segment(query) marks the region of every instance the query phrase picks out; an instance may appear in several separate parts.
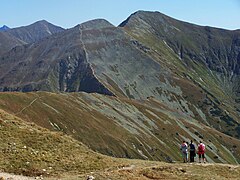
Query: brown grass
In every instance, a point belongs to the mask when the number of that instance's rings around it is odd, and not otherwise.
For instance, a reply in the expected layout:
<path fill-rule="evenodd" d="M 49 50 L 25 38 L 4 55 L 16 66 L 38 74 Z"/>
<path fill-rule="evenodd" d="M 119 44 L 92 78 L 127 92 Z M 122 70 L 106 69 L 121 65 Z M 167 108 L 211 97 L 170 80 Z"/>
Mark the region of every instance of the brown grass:
<path fill-rule="evenodd" d="M 0 158 L 0 169 L 6 172 L 21 174 L 29 176 L 37 176 L 42 175 L 47 176 L 61 174 L 65 172 L 72 173 L 85 173 L 94 170 L 101 170 L 114 165 L 115 163 L 109 158 L 93 152 L 81 143 L 62 133 L 51 132 L 47 129 L 41 128 L 32 123 L 25 123 L 20 119 L 5 112 L 0 109 L 0 136 L 1 140 L 0 151 L 1 149 Z"/>

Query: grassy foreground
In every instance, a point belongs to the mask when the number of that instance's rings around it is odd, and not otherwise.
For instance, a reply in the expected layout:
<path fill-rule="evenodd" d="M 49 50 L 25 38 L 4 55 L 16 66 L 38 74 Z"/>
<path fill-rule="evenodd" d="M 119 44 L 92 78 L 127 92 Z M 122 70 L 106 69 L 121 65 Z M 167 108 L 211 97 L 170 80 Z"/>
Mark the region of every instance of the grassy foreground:
<path fill-rule="evenodd" d="M 84 145 L 70 137 L 60 133 L 51 132 L 32 123 L 28 124 L 20 119 L 5 112 L 0 109 L 0 139 L 1 137 L 0 146 L 0 169 L 5 172 L 27 175 L 28 176 L 36 176 L 43 175 L 48 176 L 61 174 L 65 172 L 72 173 L 86 173 L 95 170 L 102 170 L 110 166 L 115 166 L 116 164 L 112 159 L 93 152 Z"/>

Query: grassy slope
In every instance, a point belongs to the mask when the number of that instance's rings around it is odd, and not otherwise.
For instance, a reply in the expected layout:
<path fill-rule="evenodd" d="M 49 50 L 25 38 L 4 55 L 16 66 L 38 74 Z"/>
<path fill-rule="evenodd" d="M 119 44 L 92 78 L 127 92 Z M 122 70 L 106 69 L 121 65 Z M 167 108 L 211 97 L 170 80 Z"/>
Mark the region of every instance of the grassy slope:
<path fill-rule="evenodd" d="M 70 137 L 63 134 L 64 133 L 51 132 L 32 123 L 28 123 L 14 116 L 9 114 L 4 111 L 0 110 L 0 133 L 1 143 L 0 147 L 1 151 L 0 156 L 0 168 L 2 171 L 31 176 L 46 175 L 55 175 L 65 173 L 86 173 L 92 171 L 101 170 L 111 166 L 115 166 L 114 160 L 91 151 L 86 146 Z"/>
<path fill-rule="evenodd" d="M 48 129 L 56 131 L 60 131 L 70 135 L 81 142 L 82 142 L 94 150 L 105 154 L 117 157 L 138 158 L 145 159 L 169 161 L 174 160 L 181 160 L 179 149 L 179 145 L 183 139 L 195 139 L 195 141 L 203 140 L 207 145 L 209 161 L 220 162 L 236 163 L 240 161 L 240 144 L 239 140 L 232 138 L 221 133 L 188 116 L 172 110 L 155 99 L 149 99 L 146 101 L 139 101 L 127 99 L 111 97 L 95 94 L 78 93 L 62 94 L 58 94 L 42 92 L 36 93 L 0 93 L 0 108 L 5 110 L 20 117 L 26 121 L 33 122 Z"/>
<path fill-rule="evenodd" d="M 38 176 L 40 175 L 47 176 L 49 180 L 57 179 L 61 178 L 66 180 L 81 179 L 86 179 L 87 175 L 92 175 L 98 179 L 104 179 L 108 178 L 115 179 L 157 179 L 161 178 L 170 179 L 174 178 L 183 179 L 189 178 L 194 179 L 199 179 L 203 177 L 206 179 L 212 178 L 217 179 L 237 179 L 240 174 L 240 167 L 231 165 L 215 165 L 217 164 L 201 165 L 171 164 L 153 161 L 145 161 L 121 159 L 115 159 L 98 154 L 91 151 L 87 147 L 73 139 L 61 133 L 51 132 L 32 123 L 27 123 L 15 116 L 9 114 L 4 111 L 0 110 L 0 133 L 1 141 L 0 168 L 2 171 L 31 176 Z"/>

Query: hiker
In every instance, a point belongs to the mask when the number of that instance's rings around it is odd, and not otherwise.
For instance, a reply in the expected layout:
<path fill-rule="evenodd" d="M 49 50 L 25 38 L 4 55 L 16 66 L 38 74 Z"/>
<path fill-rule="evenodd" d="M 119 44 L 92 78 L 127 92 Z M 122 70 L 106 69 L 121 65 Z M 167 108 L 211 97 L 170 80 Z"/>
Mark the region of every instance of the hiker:
<path fill-rule="evenodd" d="M 182 153 L 183 161 L 184 163 L 188 162 L 188 146 L 186 142 L 187 141 L 183 141 L 183 142 L 180 147 L 180 149 Z"/>
<path fill-rule="evenodd" d="M 189 145 L 190 157 L 190 162 L 194 162 L 194 157 L 196 156 L 196 152 L 195 145 L 194 146 L 192 139 Z"/>
<path fill-rule="evenodd" d="M 200 164 L 203 160 L 204 164 L 206 162 L 205 159 L 206 161 L 205 156 L 205 145 L 200 141 L 199 145 L 198 146 L 198 152 L 199 158 L 199 162 Z"/>

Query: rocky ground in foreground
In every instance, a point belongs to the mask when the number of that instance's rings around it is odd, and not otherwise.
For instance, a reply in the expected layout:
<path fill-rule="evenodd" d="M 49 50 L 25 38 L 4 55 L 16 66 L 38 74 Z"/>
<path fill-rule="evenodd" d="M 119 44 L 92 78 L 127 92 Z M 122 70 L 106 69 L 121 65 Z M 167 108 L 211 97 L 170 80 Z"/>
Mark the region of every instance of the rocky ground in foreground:
<path fill-rule="evenodd" d="M 239 179 L 240 175 L 240 166 L 225 164 L 214 164 L 210 163 L 204 164 L 195 163 L 191 164 L 175 163 L 169 164 L 171 163 L 155 162 L 144 161 L 132 160 L 119 160 L 122 161 L 120 167 L 108 168 L 102 171 L 94 171 L 86 174 L 72 175 L 66 174 L 58 175 L 58 177 L 34 177 L 18 176 L 5 173 L 0 173 L 0 177 L 3 177 L 3 179 L 20 180 L 43 179 L 52 180 L 56 180 L 60 179 L 65 180 L 71 180 L 86 179 L 91 176 L 95 179 L 104 180 L 109 179 L 124 180 L 128 179 L 135 180 L 163 179 L 196 179 L 194 180 L 203 179 L 217 179 L 221 180 L 226 179 Z"/>
<path fill-rule="evenodd" d="M 95 172 L 90 174 L 84 175 L 75 176 L 63 178 L 64 180 L 77 179 L 86 179 L 90 175 L 97 179 L 103 180 L 108 179 L 115 179 L 124 180 L 128 179 L 134 180 L 165 179 L 217 179 L 221 180 L 226 179 L 239 179 L 240 175 L 240 167 L 231 165 L 221 164 L 183 164 L 175 163 L 177 164 L 161 163 L 152 163 L 150 162 L 146 163 L 142 161 L 140 162 L 129 164 L 129 166 L 125 166 L 117 169 L 110 169 L 103 172 Z M 56 180 L 55 178 L 50 180 Z"/>

